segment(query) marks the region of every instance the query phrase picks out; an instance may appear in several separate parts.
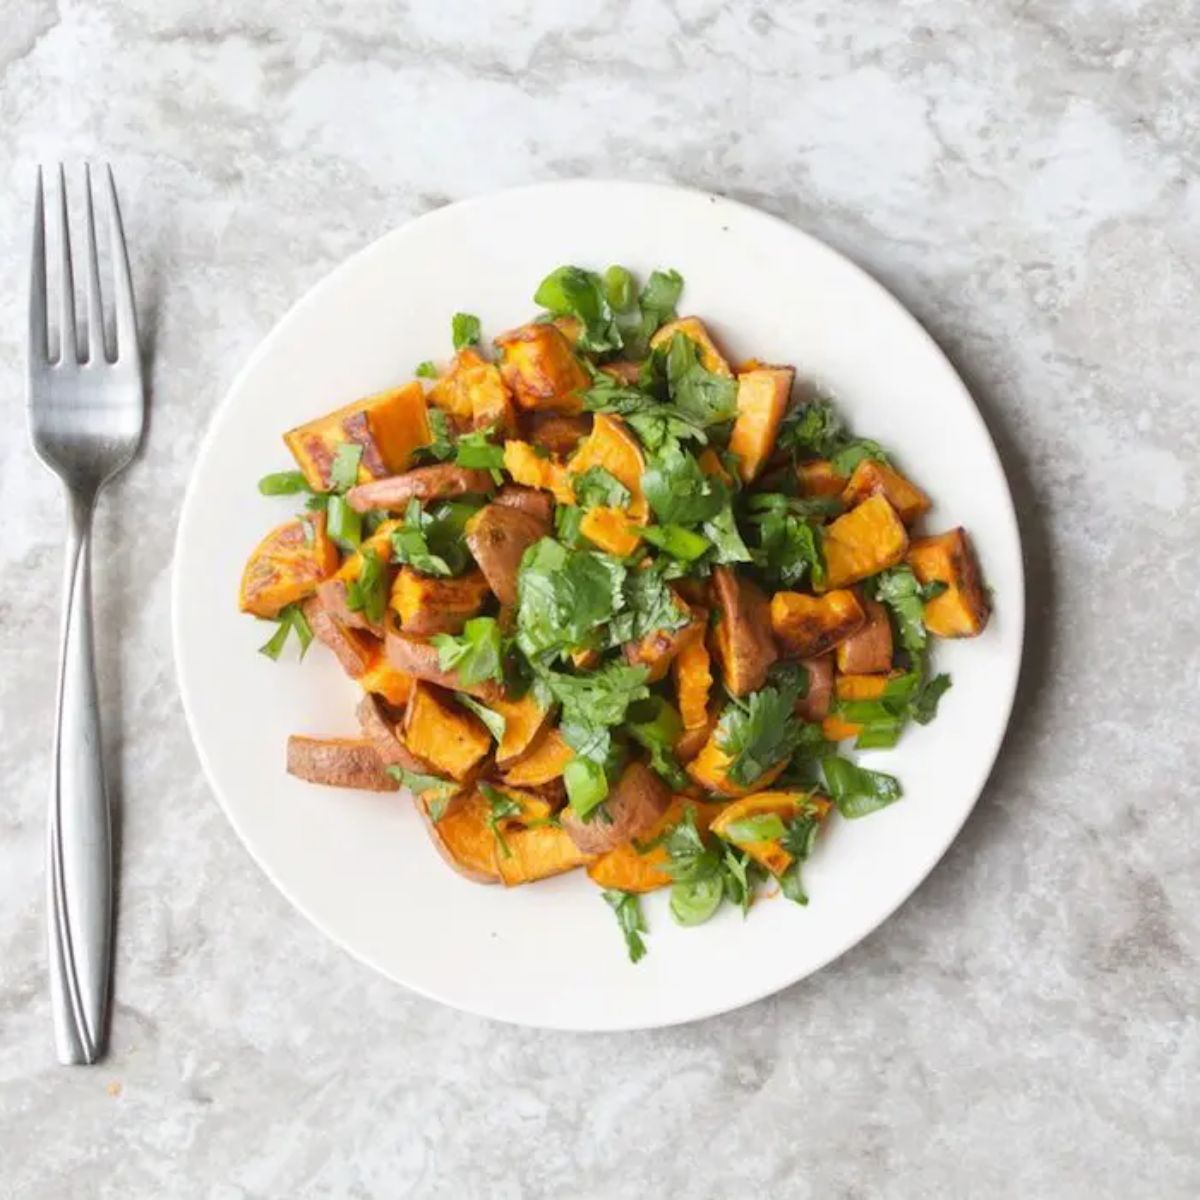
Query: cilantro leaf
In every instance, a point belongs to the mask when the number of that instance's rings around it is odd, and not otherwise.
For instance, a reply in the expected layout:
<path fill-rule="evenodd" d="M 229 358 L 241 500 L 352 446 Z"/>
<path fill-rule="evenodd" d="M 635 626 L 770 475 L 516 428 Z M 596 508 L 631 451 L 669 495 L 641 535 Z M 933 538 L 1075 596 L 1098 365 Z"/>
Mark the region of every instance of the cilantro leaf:
<path fill-rule="evenodd" d="M 902 645 L 916 661 L 926 650 L 928 636 L 923 619 L 924 598 L 921 586 L 911 568 L 904 564 L 885 570 L 868 580 L 864 587 L 889 608 L 895 618 Z"/>
<path fill-rule="evenodd" d="M 472 314 L 459 312 L 454 314 L 452 320 L 452 340 L 455 351 L 459 351 L 465 347 L 478 343 L 481 335 L 481 326 L 479 318 Z"/>
<path fill-rule="evenodd" d="M 258 491 L 265 496 L 285 495 L 312 491 L 303 472 L 293 470 L 267 474 L 258 481 Z"/>
<path fill-rule="evenodd" d="M 693 926 L 707 921 L 718 909 L 726 893 L 722 854 L 718 848 L 707 846 L 695 823 L 695 808 L 689 804 L 681 821 L 670 830 L 662 842 L 669 858 L 664 870 L 673 880 L 669 905 L 673 919 L 680 925 Z"/>
<path fill-rule="evenodd" d="M 636 963 L 646 954 L 646 948 L 641 935 L 647 928 L 642 913 L 638 896 L 632 893 L 611 889 L 603 891 L 602 896 L 616 916 L 620 928 L 624 937 L 630 961 Z"/>
<path fill-rule="evenodd" d="M 432 379 L 437 379 L 439 373 L 436 364 L 431 360 L 425 360 L 418 364 L 414 372 L 417 378 Z"/>
<path fill-rule="evenodd" d="M 623 587 L 623 599 L 626 610 L 612 620 L 608 640 L 612 645 L 639 640 L 660 631 L 670 632 L 690 622 L 690 613 L 679 605 L 674 594 L 664 581 L 660 570 L 651 568 L 628 572 Z"/>
<path fill-rule="evenodd" d="M 299 659 L 303 659 L 313 637 L 312 629 L 299 603 L 292 603 L 281 609 L 276 619 L 277 627 L 271 638 L 260 648 L 260 652 L 273 661 L 277 661 L 288 639 L 290 633 L 294 632 L 299 645 Z"/>
<path fill-rule="evenodd" d="M 768 581 L 787 587 L 797 586 L 808 575 L 816 586 L 823 584 L 825 576 L 824 559 L 819 530 L 796 513 L 792 498 L 776 493 L 766 493 L 751 497 L 749 501 L 751 512 L 749 519 L 758 529 L 758 543 L 755 561 Z"/>
<path fill-rule="evenodd" d="M 928 724 L 935 718 L 940 698 L 953 685 L 950 676 L 943 673 L 923 682 L 910 704 L 910 714 L 916 722 L 923 725 Z"/>
<path fill-rule="evenodd" d="M 459 466 L 471 469 L 484 469 L 498 472 L 503 465 L 504 457 L 503 448 L 490 440 L 492 431 L 488 429 L 469 432 L 459 437 L 457 441 L 455 463 Z"/>
<path fill-rule="evenodd" d="M 732 760 L 727 772 L 731 781 L 742 786 L 749 786 L 771 768 L 791 755 L 801 736 L 801 724 L 794 712 L 795 702 L 800 693 L 801 681 L 796 677 L 780 678 L 776 685 L 765 687 L 740 700 L 734 700 L 726 710 L 717 727 L 718 745 Z"/>
<path fill-rule="evenodd" d="M 744 916 L 748 911 L 753 899 L 758 881 L 765 875 L 764 869 L 750 858 L 746 852 L 730 845 L 722 845 L 721 871 L 725 898 L 741 908 Z"/>
<path fill-rule="evenodd" d="M 562 720 L 565 725 L 614 727 L 624 721 L 629 705 L 650 695 L 646 685 L 647 669 L 643 666 L 631 666 L 619 660 L 605 662 L 595 670 L 577 676 L 555 671 L 543 671 L 542 678 L 552 697 L 563 705 Z"/>
<path fill-rule="evenodd" d="M 628 505 L 631 495 L 629 489 L 619 480 L 603 467 L 593 466 L 581 473 L 572 477 L 573 490 L 578 503 L 584 510 L 599 506 L 622 508 Z"/>
<path fill-rule="evenodd" d="M 456 700 L 479 718 L 495 741 L 499 743 L 503 740 L 507 726 L 506 718 L 501 714 L 486 706 L 474 698 L 464 693 L 456 693 Z"/>
<path fill-rule="evenodd" d="M 737 404 L 737 384 L 735 379 L 708 371 L 701 363 L 699 349 L 693 341 L 680 333 L 675 333 L 666 351 L 665 361 L 669 395 L 677 411 L 686 419 L 703 428 L 731 421 L 736 414 Z"/>
<path fill-rule="evenodd" d="M 553 271 L 543 279 L 534 295 L 534 302 L 556 316 L 573 316 L 581 322 L 582 330 L 577 344 L 579 349 L 586 352 L 599 353 L 621 349 L 622 339 L 613 317 L 612 309 L 606 296 L 603 281 L 596 274 L 575 266 L 562 266 Z"/>
<path fill-rule="evenodd" d="M 471 561 L 463 539 L 463 532 L 466 521 L 476 510 L 476 506 L 461 501 L 444 503 L 431 512 L 424 511 L 419 500 L 413 497 L 408 503 L 402 525 L 391 534 L 394 561 L 409 565 L 423 574 L 451 577 L 464 571 Z"/>
<path fill-rule="evenodd" d="M 417 449 L 414 454 L 421 460 L 445 461 L 455 454 L 455 446 L 448 416 L 443 410 L 430 405 L 427 416 L 433 437 L 431 442 Z"/>
<path fill-rule="evenodd" d="M 503 684 L 502 639 L 498 621 L 492 617 L 476 617 L 466 621 L 461 635 L 436 634 L 429 640 L 438 650 L 440 670 L 455 671 L 462 686 L 470 686 L 490 680 Z"/>
<path fill-rule="evenodd" d="M 779 878 L 781 890 L 785 897 L 801 905 L 808 904 L 808 898 L 803 888 L 801 877 L 802 864 L 810 856 L 820 825 L 820 819 L 814 810 L 798 814 L 789 824 L 780 842 L 781 847 L 792 855 L 793 861 Z"/>
<path fill-rule="evenodd" d="M 694 526 L 718 517 L 729 500 L 728 488 L 718 476 L 709 476 L 704 473 L 695 456 L 681 448 L 677 442 L 671 441 L 649 457 L 642 479 L 643 491 L 657 520 L 663 524 Z"/>
<path fill-rule="evenodd" d="M 488 802 L 489 810 L 485 823 L 492 832 L 501 853 L 506 858 L 511 856 L 511 852 L 500 828 L 501 822 L 520 817 L 523 811 L 519 803 L 495 787 L 481 781 L 478 785 L 479 792 Z"/>
<path fill-rule="evenodd" d="M 900 782 L 892 776 L 860 767 L 848 760 L 832 754 L 822 760 L 822 768 L 829 793 L 842 816 L 849 818 L 857 818 L 870 814 L 895 802 L 902 796 Z"/>
<path fill-rule="evenodd" d="M 444 815 L 449 802 L 459 789 L 459 784 L 434 775 L 411 771 L 397 765 L 388 765 L 385 770 L 402 786 L 406 787 L 424 802 L 431 820 L 436 824 Z"/>
<path fill-rule="evenodd" d="M 733 512 L 731 503 L 727 501 L 716 516 L 704 522 L 702 529 L 713 545 L 713 561 L 719 564 L 744 563 L 753 561 L 753 557 L 739 531 Z"/>
<path fill-rule="evenodd" d="M 834 471 L 840 475 L 849 476 L 863 459 L 873 459 L 887 466 L 891 465 L 889 457 L 877 442 L 867 439 L 853 439 L 832 455 L 831 463 Z"/>
<path fill-rule="evenodd" d="M 680 790 L 687 786 L 687 780 L 674 754 L 674 746 L 682 730 L 682 721 L 676 709 L 661 697 L 653 696 L 630 707 L 624 727 L 632 739 L 649 751 L 651 767 L 674 789 Z"/>
<path fill-rule="evenodd" d="M 821 458 L 829 458 L 848 441 L 845 426 L 840 416 L 827 401 L 815 398 L 790 410 L 784 417 L 776 441 L 777 448 L 791 451 L 794 457 L 807 456 Z"/>
<path fill-rule="evenodd" d="M 329 477 L 332 490 L 342 494 L 357 483 L 359 469 L 363 453 L 363 446 L 356 442 L 344 442 L 338 446 L 330 466 Z"/>
<path fill-rule="evenodd" d="M 383 562 L 375 550 L 368 547 L 360 551 L 362 563 L 359 576 L 346 585 L 346 606 L 352 612 L 362 612 L 369 622 L 378 625 L 383 619 L 388 599 L 386 570 Z"/>

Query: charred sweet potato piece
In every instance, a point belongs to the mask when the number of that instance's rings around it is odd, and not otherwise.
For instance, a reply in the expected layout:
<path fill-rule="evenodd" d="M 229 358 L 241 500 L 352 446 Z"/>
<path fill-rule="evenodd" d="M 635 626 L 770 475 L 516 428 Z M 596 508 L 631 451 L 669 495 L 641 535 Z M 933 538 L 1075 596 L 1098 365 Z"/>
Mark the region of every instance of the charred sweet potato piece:
<path fill-rule="evenodd" d="M 338 551 L 326 535 L 324 513 L 297 517 L 278 526 L 259 542 L 246 564 L 240 583 L 239 604 L 241 611 L 265 618 L 274 618 L 286 606 L 312 595 L 320 582 L 338 569 Z"/>
<path fill-rule="evenodd" d="M 655 349 L 668 346 L 676 333 L 681 333 L 698 347 L 701 365 L 709 372 L 732 378 L 732 372 L 727 361 L 720 352 L 701 320 L 693 316 L 688 316 L 666 323 L 652 336 L 650 346 Z"/>
<path fill-rule="evenodd" d="M 855 468 L 841 496 L 842 503 L 851 508 L 873 495 L 882 495 L 887 499 L 905 525 L 910 525 L 930 508 L 930 502 L 926 494 L 893 469 L 873 459 L 863 459 Z"/>
<path fill-rule="evenodd" d="M 466 524 L 466 542 L 488 585 L 503 606 L 517 603 L 517 579 L 522 558 L 526 549 L 550 533 L 550 522 L 521 509 L 497 503 L 490 503 L 479 510 Z"/>
<path fill-rule="evenodd" d="M 862 599 L 862 605 L 866 620 L 860 628 L 836 647 L 838 671 L 844 674 L 867 674 L 890 671 L 892 664 L 894 647 L 891 623 L 886 608 L 876 600 Z"/>
<path fill-rule="evenodd" d="M 504 443 L 504 467 L 516 483 L 529 487 L 544 489 L 553 494 L 559 504 L 575 504 L 575 497 L 567 469 L 561 464 L 550 458 L 539 456 L 529 442 L 510 440 Z"/>
<path fill-rule="evenodd" d="M 477 883 L 496 883 L 501 879 L 496 859 L 497 844 L 494 834 L 488 823 L 490 808 L 486 798 L 473 790 L 459 802 L 450 805 L 436 821 L 432 817 L 429 803 L 418 797 L 417 806 L 435 847 L 444 860 L 459 874 Z"/>
<path fill-rule="evenodd" d="M 527 692 L 524 696 L 516 700 L 495 698 L 489 706 L 505 719 L 505 732 L 496 750 L 496 763 L 502 769 L 516 762 L 533 744 L 545 726 L 551 710 L 539 704 L 531 692 Z"/>
<path fill-rule="evenodd" d="M 590 414 L 567 415 L 552 413 L 532 413 L 526 419 L 530 443 L 557 458 L 565 459 L 574 453 L 580 443 L 590 435 L 592 427 L 592 418 Z"/>
<path fill-rule="evenodd" d="M 844 587 L 897 564 L 902 560 L 908 545 L 908 537 L 903 524 L 885 497 L 877 493 L 825 527 L 823 545 L 826 564 L 825 581 L 818 590 L 831 590 Z"/>
<path fill-rule="evenodd" d="M 770 601 L 771 628 L 776 639 L 790 657 L 813 658 L 823 654 L 864 626 L 866 617 L 858 598 L 851 590 L 838 589 L 819 597 L 784 590 L 775 594 Z"/>
<path fill-rule="evenodd" d="M 427 640 L 404 632 L 394 627 L 386 629 L 385 638 L 385 652 L 392 667 L 416 679 L 427 681 L 452 690 L 462 691 L 477 697 L 486 704 L 503 694 L 492 681 L 485 681 L 479 684 L 465 685 L 459 680 L 456 672 L 441 670 L 438 649 Z"/>
<path fill-rule="evenodd" d="M 923 616 L 925 625 L 931 632 L 944 637 L 972 637 L 982 632 L 990 615 L 990 608 L 975 555 L 965 530 L 960 527 L 942 534 L 915 540 L 909 550 L 908 561 L 920 583 L 927 584 L 938 580 L 948 586 L 944 592 L 925 603 Z"/>
<path fill-rule="evenodd" d="M 441 775 L 461 782 L 486 758 L 491 746 L 491 737 L 480 721 L 470 712 L 437 694 L 434 688 L 420 681 L 414 686 L 405 711 L 403 734 L 406 748 Z"/>
<path fill-rule="evenodd" d="M 551 496 L 541 490 L 514 484 L 507 484 L 501 487 L 493 499 L 493 503 L 523 512 L 537 519 L 549 528 L 553 521 L 554 503 Z"/>
<path fill-rule="evenodd" d="M 778 654 L 771 633 L 770 606 L 765 596 L 753 583 L 736 575 L 728 566 L 717 566 L 713 572 L 713 592 L 719 611 L 719 619 L 714 631 L 714 645 L 727 689 L 732 695 L 743 696 L 763 686 L 770 666 L 776 661 Z"/>
<path fill-rule="evenodd" d="M 345 498 L 352 508 L 360 512 L 376 510 L 403 510 L 411 499 L 429 500 L 451 498 L 473 493 L 486 494 L 493 488 L 491 473 L 485 470 L 465 468 L 452 464 L 416 468 L 404 473 L 359 484 L 349 490 Z"/>
<path fill-rule="evenodd" d="M 672 749 L 679 764 L 687 764 L 697 757 L 708 741 L 719 719 L 720 713 L 714 709 L 710 709 L 705 724 L 689 729 L 684 727 Z"/>
<path fill-rule="evenodd" d="M 493 427 L 509 434 L 516 432 L 516 416 L 510 392 L 497 366 L 487 361 L 473 348 L 468 347 L 459 351 L 449 371 L 438 379 L 428 394 L 429 402 L 446 412 L 457 428 L 472 427 L 478 429 Z"/>
<path fill-rule="evenodd" d="M 407 633 L 424 636 L 440 633 L 460 633 L 466 621 L 479 613 L 490 593 L 488 581 L 481 571 L 473 570 L 454 578 L 425 576 L 406 564 L 399 570 L 391 590 L 390 606 L 399 616 L 402 629 Z"/>
<path fill-rule="evenodd" d="M 316 639 L 333 651 L 346 673 L 354 679 L 361 679 L 374 663 L 379 653 L 379 640 L 366 631 L 348 628 L 329 613 L 315 596 L 304 602 L 303 612 Z"/>
<path fill-rule="evenodd" d="M 679 708 L 685 730 L 703 729 L 708 721 L 708 703 L 713 681 L 710 656 L 702 636 L 691 640 L 679 648 L 671 664 L 674 677 Z"/>
<path fill-rule="evenodd" d="M 385 766 L 370 741 L 363 739 L 335 738 L 324 739 L 291 734 L 287 744 L 287 773 L 310 782 L 330 786 L 377 791 L 396 791 L 399 785 L 385 770 Z"/>
<path fill-rule="evenodd" d="M 703 610 L 693 613 L 689 606 L 676 594 L 675 599 L 679 611 L 689 617 L 688 623 L 674 630 L 656 630 L 637 641 L 624 644 L 625 659 L 633 666 L 641 665 L 648 669 L 647 682 L 657 682 L 665 677 L 672 663 L 684 648 L 703 642 L 708 622 L 708 612 Z"/>
<path fill-rule="evenodd" d="M 502 353 L 501 373 L 520 408 L 574 414 L 582 410 L 580 393 L 589 386 L 588 376 L 572 350 L 571 343 L 554 324 L 533 322 L 500 335 L 494 340 Z"/>
<path fill-rule="evenodd" d="M 362 482 L 403 472 L 407 469 L 416 450 L 433 441 L 423 390 L 419 382 L 415 381 L 402 387 L 367 397 L 291 430 L 284 435 L 284 440 L 312 489 L 321 492 L 331 490 L 330 471 L 339 446 L 353 441 L 363 447 L 357 479 Z"/>
<path fill-rule="evenodd" d="M 642 762 L 634 761 L 627 766 L 611 789 L 600 810 L 585 823 L 568 808 L 561 817 L 562 826 L 580 850 L 588 854 L 602 853 L 635 837 L 642 838 L 655 825 L 670 802 L 670 793 L 662 779 Z"/>
<path fill-rule="evenodd" d="M 794 860 L 793 855 L 782 847 L 779 838 L 744 840 L 739 836 L 738 824 L 762 816 L 777 816 L 785 825 L 800 816 L 814 816 L 823 821 L 833 806 L 826 797 L 804 792 L 760 792 L 735 801 L 727 806 L 712 823 L 711 830 L 715 835 L 738 846 L 752 859 L 774 875 L 782 875 Z"/>
<path fill-rule="evenodd" d="M 839 497 L 845 489 L 848 482 L 848 477 L 837 472 L 830 461 L 822 459 L 798 464 L 797 477 L 800 494 L 805 497 L 814 498 L 832 498 Z"/>
<path fill-rule="evenodd" d="M 574 752 L 563 739 L 557 728 L 547 730 L 531 744 L 526 753 L 505 767 L 505 784 L 521 788 L 539 787 L 561 778 L 566 765 L 574 756 Z"/>
<path fill-rule="evenodd" d="M 761 366 L 738 375 L 737 413 L 728 448 L 738 459 L 738 472 L 743 483 L 748 484 L 756 479 L 773 452 L 780 423 L 788 406 L 795 370 L 785 366 Z"/>
<path fill-rule="evenodd" d="M 685 767 L 686 774 L 703 789 L 721 796 L 734 797 L 746 795 L 758 788 L 766 788 L 783 771 L 787 764 L 785 760 L 774 766 L 747 785 L 739 785 L 728 778 L 728 771 L 734 760 L 719 746 L 720 730 L 714 727 L 702 749 Z"/>
<path fill-rule="evenodd" d="M 796 703 L 795 711 L 804 721 L 815 722 L 820 721 L 828 714 L 833 695 L 834 685 L 834 667 L 832 656 L 827 654 L 818 657 L 802 659 L 799 664 L 807 670 L 807 688 L 805 696 Z"/>

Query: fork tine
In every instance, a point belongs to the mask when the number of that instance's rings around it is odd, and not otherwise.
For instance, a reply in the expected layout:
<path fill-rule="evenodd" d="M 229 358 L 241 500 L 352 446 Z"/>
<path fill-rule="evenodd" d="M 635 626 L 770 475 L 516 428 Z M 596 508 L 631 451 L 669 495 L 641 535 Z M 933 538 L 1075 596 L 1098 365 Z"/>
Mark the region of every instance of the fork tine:
<path fill-rule="evenodd" d="M 78 361 L 78 347 L 76 334 L 74 289 L 67 206 L 67 198 L 64 169 L 60 162 L 58 173 L 59 197 L 59 217 L 61 280 L 59 348 L 59 362 L 72 363 Z"/>
<path fill-rule="evenodd" d="M 133 293 L 130 271 L 119 207 L 111 166 L 106 164 L 112 266 L 114 278 L 113 293 L 116 337 L 115 354 L 118 360 L 132 353 L 135 363 L 139 354 Z"/>
<path fill-rule="evenodd" d="M 85 164 L 85 201 L 86 253 L 85 257 L 87 302 L 87 361 L 91 363 L 106 361 L 105 335 L 95 232 L 93 198 L 90 164 Z"/>
<path fill-rule="evenodd" d="M 48 360 L 47 300 L 43 177 L 40 165 L 37 174 L 33 235 L 32 241 L 29 301 L 29 350 L 30 366 L 35 360 L 43 364 Z"/>

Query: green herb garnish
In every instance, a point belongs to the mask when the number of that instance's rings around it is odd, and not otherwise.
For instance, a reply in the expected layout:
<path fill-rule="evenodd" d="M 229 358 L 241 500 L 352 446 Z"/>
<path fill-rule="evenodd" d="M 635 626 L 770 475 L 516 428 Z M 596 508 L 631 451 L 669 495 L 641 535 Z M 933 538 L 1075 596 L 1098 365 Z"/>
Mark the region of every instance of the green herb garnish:
<path fill-rule="evenodd" d="M 490 680 L 503 684 L 503 644 L 499 623 L 493 617 L 477 617 L 466 620 L 461 635 L 437 634 L 430 639 L 438 651 L 440 671 L 455 672 L 459 682 L 466 688 Z"/>
<path fill-rule="evenodd" d="M 292 603 L 281 609 L 276 619 L 277 627 L 271 638 L 260 648 L 260 652 L 273 661 L 277 661 L 291 633 L 294 632 L 299 645 L 299 659 L 303 658 L 313 638 L 313 633 L 308 621 L 298 603 Z"/>
<path fill-rule="evenodd" d="M 453 346 L 456 352 L 468 346 L 478 343 L 481 335 L 481 324 L 478 317 L 471 314 L 459 312 L 454 314 L 452 320 L 452 338 Z"/>
<path fill-rule="evenodd" d="M 646 954 L 646 948 L 641 934 L 647 930 L 638 896 L 631 893 L 609 889 L 602 892 L 603 898 L 615 914 L 620 928 L 624 937 L 630 961 L 636 963 Z"/>

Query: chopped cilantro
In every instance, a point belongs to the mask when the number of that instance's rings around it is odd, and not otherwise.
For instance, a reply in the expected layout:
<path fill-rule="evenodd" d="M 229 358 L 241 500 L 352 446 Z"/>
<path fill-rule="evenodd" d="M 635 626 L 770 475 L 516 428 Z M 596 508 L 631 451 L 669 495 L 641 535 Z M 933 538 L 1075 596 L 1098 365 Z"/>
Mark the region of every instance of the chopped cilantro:
<path fill-rule="evenodd" d="M 454 314 L 452 320 L 452 340 L 455 352 L 479 342 L 481 334 L 481 325 L 478 317 L 471 314 L 459 312 Z"/>
<path fill-rule="evenodd" d="M 586 510 L 598 506 L 622 508 L 629 504 L 631 497 L 629 489 L 619 480 L 603 467 L 593 466 L 572 478 L 573 491 L 579 506 Z"/>
<path fill-rule="evenodd" d="M 460 683 L 466 688 L 489 680 L 502 683 L 504 679 L 503 671 L 502 640 L 499 624 L 494 617 L 477 617 L 466 620 L 461 635 L 437 634 L 430 639 L 438 651 L 440 670 L 455 672 Z"/>
<path fill-rule="evenodd" d="M 581 351 L 599 353 L 621 349 L 622 340 L 606 295 L 603 281 L 596 274 L 575 266 L 561 266 L 544 278 L 534 295 L 534 301 L 556 316 L 570 316 L 579 319 L 582 328 L 577 345 Z"/>
<path fill-rule="evenodd" d="M 424 802 L 431 820 L 436 824 L 444 815 L 449 802 L 459 790 L 459 784 L 433 775 L 411 771 L 397 765 L 390 765 L 385 769 L 401 786 L 406 787 Z"/>
<path fill-rule="evenodd" d="M 708 371 L 701 363 L 699 349 L 694 342 L 681 333 L 675 333 L 666 351 L 666 371 L 670 398 L 680 415 L 702 428 L 731 421 L 736 414 L 737 402 L 737 384 L 734 379 Z"/>
<path fill-rule="evenodd" d="M 616 916 L 618 924 L 624 937 L 630 961 L 636 963 L 646 954 L 646 948 L 641 934 L 647 930 L 637 894 L 610 889 L 603 891 L 602 896 Z"/>
<path fill-rule="evenodd" d="M 425 360 L 418 364 L 414 373 L 418 378 L 431 379 L 437 379 L 439 373 L 436 364 L 430 360 Z"/>
<path fill-rule="evenodd" d="M 520 817 L 523 810 L 519 803 L 503 792 L 491 785 L 481 782 L 478 786 L 480 792 L 488 802 L 489 810 L 486 819 L 487 826 L 492 832 L 501 853 L 506 858 L 511 856 L 511 852 L 500 828 L 501 824 L 505 821 Z"/>
<path fill-rule="evenodd" d="M 718 745 L 733 760 L 726 771 L 731 781 L 741 786 L 750 786 L 768 770 L 791 755 L 801 736 L 801 723 L 794 714 L 794 706 L 803 682 L 797 677 L 779 679 L 778 683 L 732 701 L 718 724 Z"/>
<path fill-rule="evenodd" d="M 293 470 L 273 473 L 263 476 L 258 483 L 258 491 L 265 496 L 285 495 L 312 491 L 303 472 Z"/>
<path fill-rule="evenodd" d="M 356 442 L 346 442 L 339 445 L 332 460 L 329 473 L 331 488 L 337 492 L 345 492 L 357 483 L 359 469 L 363 453 L 363 446 Z"/>
<path fill-rule="evenodd" d="M 650 754 L 650 765 L 673 789 L 680 790 L 687 786 L 687 780 L 674 754 L 674 746 L 683 730 L 682 721 L 676 709 L 661 697 L 654 696 L 630 706 L 624 727 L 632 739 L 645 748 Z"/>
<path fill-rule="evenodd" d="M 822 768 L 829 793 L 842 816 L 849 818 L 857 818 L 870 814 L 895 802 L 902 796 L 900 783 L 892 776 L 860 767 L 849 760 L 832 754 L 822 760 Z"/>
<path fill-rule="evenodd" d="M 259 651 L 273 661 L 277 661 L 288 639 L 290 633 L 294 632 L 299 645 L 299 658 L 303 658 L 313 638 L 312 629 L 299 603 L 292 603 L 281 609 L 276 619 L 278 628 L 269 640 Z"/>
<path fill-rule="evenodd" d="M 497 743 L 501 742 L 505 735 L 507 724 L 504 716 L 464 693 L 456 693 L 457 701 L 477 716 Z"/>
<path fill-rule="evenodd" d="M 728 502 L 728 489 L 719 477 L 705 475 L 694 455 L 682 449 L 677 442 L 671 441 L 649 457 L 642 479 L 643 491 L 659 523 L 691 527 L 717 518 Z"/>
<path fill-rule="evenodd" d="M 346 585 L 346 606 L 352 612 L 361 612 L 370 623 L 379 624 L 382 620 L 387 606 L 387 576 L 384 564 L 375 550 L 368 547 L 361 550 L 361 568 L 358 576 Z"/>

